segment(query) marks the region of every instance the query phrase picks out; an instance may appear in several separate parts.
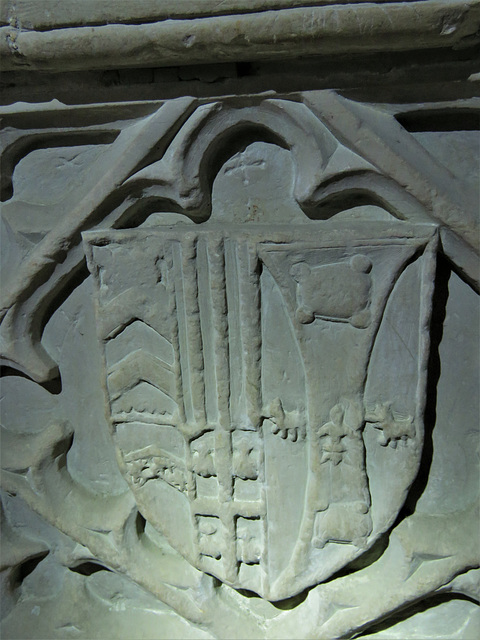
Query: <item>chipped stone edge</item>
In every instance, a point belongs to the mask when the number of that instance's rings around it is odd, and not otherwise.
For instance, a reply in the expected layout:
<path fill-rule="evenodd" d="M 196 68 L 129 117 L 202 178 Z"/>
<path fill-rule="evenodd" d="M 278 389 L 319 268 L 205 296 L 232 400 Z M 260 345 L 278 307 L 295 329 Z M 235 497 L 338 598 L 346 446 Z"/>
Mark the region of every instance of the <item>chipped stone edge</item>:
<path fill-rule="evenodd" d="M 20 70 L 61 71 L 119 68 L 177 66 L 191 64 L 288 59 L 306 56 L 416 50 L 439 48 L 462 48 L 480 43 L 480 0 L 422 0 L 407 3 L 353 4 L 315 6 L 187 19 L 173 19 L 137 24 L 106 24 L 102 26 L 75 26 L 46 30 L 24 29 L 20 19 L 11 13 L 8 26 L 0 27 L 0 64 L 3 71 Z"/>

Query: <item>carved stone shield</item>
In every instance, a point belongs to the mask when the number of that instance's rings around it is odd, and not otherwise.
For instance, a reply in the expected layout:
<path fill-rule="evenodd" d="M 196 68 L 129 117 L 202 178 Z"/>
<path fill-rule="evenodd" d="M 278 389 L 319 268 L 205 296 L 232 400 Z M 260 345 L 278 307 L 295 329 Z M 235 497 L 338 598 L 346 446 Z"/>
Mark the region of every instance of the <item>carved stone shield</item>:
<path fill-rule="evenodd" d="M 285 599 L 327 578 L 367 549 L 394 522 L 418 469 L 422 446 L 431 287 L 436 229 L 431 225 L 370 222 L 366 225 L 306 224 L 300 227 L 187 225 L 141 230 L 93 232 L 85 234 L 88 262 L 97 284 L 97 320 L 105 355 L 106 385 L 112 429 L 123 473 L 135 495 L 141 513 L 194 566 L 236 588 L 249 589 L 271 600 Z"/>

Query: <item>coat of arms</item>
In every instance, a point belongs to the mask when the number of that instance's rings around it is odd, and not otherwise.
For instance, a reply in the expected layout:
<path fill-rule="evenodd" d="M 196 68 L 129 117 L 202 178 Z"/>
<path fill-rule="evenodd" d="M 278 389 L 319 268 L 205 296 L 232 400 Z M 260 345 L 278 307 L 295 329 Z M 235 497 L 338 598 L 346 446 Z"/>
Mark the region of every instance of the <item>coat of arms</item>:
<path fill-rule="evenodd" d="M 377 223 L 315 227 L 182 225 L 144 230 L 92 232 L 85 234 L 89 267 L 96 279 L 98 329 L 104 348 L 110 420 L 123 472 L 135 495 L 140 511 L 192 565 L 234 587 L 250 590 L 272 601 L 287 598 L 327 578 L 365 551 L 395 520 L 418 469 L 423 439 L 423 404 L 428 346 L 431 275 L 434 264 L 436 229 L 431 224 Z"/>

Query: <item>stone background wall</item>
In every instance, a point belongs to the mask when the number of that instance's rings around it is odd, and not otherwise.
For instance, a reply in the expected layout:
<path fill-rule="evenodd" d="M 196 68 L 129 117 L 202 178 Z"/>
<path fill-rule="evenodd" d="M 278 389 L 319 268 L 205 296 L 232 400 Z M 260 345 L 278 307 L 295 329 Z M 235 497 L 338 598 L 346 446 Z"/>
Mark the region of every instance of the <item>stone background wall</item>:
<path fill-rule="evenodd" d="M 479 633 L 479 379 L 478 232 L 480 157 L 478 78 L 478 2 L 278 2 L 115 2 L 43 2 L 3 2 L 1 12 L 1 272 L 2 638 L 16 638 L 477 638 Z M 115 368 L 115 349 L 141 349 L 162 360 L 158 337 L 180 308 L 179 281 L 183 288 L 190 364 L 186 367 L 180 341 L 181 406 L 190 392 L 194 419 L 170 417 L 192 448 L 184 494 L 209 492 L 221 471 L 208 465 L 221 459 L 222 402 L 228 397 L 227 425 L 235 423 L 228 474 L 234 493 L 223 501 L 226 510 L 241 485 L 247 512 L 237 512 L 233 533 L 210 528 L 213 512 L 201 511 L 198 538 L 189 538 L 179 461 L 151 448 L 152 422 L 136 441 L 123 414 L 133 410 L 154 415 L 152 391 L 126 397 L 134 384 L 171 379 L 146 361 Z M 257 519 L 251 482 L 261 483 L 267 506 L 266 529 L 241 530 Z M 312 271 L 341 265 L 321 298 L 322 278 L 308 282 L 295 267 L 303 263 Z M 211 305 L 205 303 L 203 273 L 213 274 L 222 262 L 226 309 L 208 280 Z M 318 548 L 305 547 L 293 523 L 314 521 Z M 218 568 L 216 555 L 227 557 L 230 543 L 236 545 L 238 577 Z M 119 330 L 135 326 L 124 347 L 111 346 Z M 271 244 L 285 245 L 285 268 L 276 263 Z M 104 297 L 127 291 L 132 291 L 106 310 Z M 219 366 L 226 342 L 231 350 L 227 370 Z M 218 409 L 218 425 L 209 432 L 212 402 Z M 174 246 L 186 254 L 178 276 Z M 323 498 L 336 516 L 323 521 Z M 206 427 L 198 417 L 197 400 L 207 415 Z M 330 455 L 316 458 L 315 441 Z M 371 360 L 362 360 L 360 349 L 371 349 Z M 195 348 L 197 315 L 202 338 Z M 159 331 L 153 339 L 139 323 Z M 105 382 L 108 366 L 117 387 Z M 168 403 L 160 401 L 164 423 Z M 226 379 L 237 394 L 220 386 Z"/>

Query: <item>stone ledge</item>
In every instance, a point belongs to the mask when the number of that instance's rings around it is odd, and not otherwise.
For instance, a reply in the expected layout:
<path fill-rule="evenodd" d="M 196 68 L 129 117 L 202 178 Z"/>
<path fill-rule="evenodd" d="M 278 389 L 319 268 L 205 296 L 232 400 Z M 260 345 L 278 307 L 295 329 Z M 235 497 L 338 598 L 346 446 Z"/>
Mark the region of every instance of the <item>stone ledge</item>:
<path fill-rule="evenodd" d="M 142 1 L 136 9 L 129 9 L 126 2 L 114 3 L 85 3 L 63 2 L 57 13 L 57 3 L 50 3 L 57 17 L 50 17 L 49 3 L 19 3 L 15 11 L 4 5 L 1 17 L 5 26 L 0 27 L 0 57 L 3 71 L 20 69 L 25 70 L 59 71 L 137 67 L 155 67 L 240 61 L 289 59 L 304 56 L 469 47 L 479 41 L 480 15 L 480 0 L 425 0 L 397 3 L 386 2 L 366 3 L 362 1 L 349 4 L 310 2 L 308 7 L 299 7 L 299 2 L 283 2 L 272 0 L 249 3 L 231 1 L 225 4 L 224 11 L 229 15 L 212 15 L 214 3 L 184 2 L 164 3 L 155 12 Z M 79 17 L 80 7 L 85 7 L 85 18 Z M 34 7 L 42 4 L 43 11 Z"/>
<path fill-rule="evenodd" d="M 6 0 L 0 3 L 0 26 L 13 25 L 29 30 L 45 30 L 76 26 L 93 26 L 111 24 L 138 24 L 173 19 L 185 19 L 254 13 L 293 8 L 310 8 L 318 6 L 357 4 L 391 4 L 393 0 L 173 0 L 103 0 L 62 0 Z M 426 2 L 430 0 L 404 0 L 404 2 Z"/>

